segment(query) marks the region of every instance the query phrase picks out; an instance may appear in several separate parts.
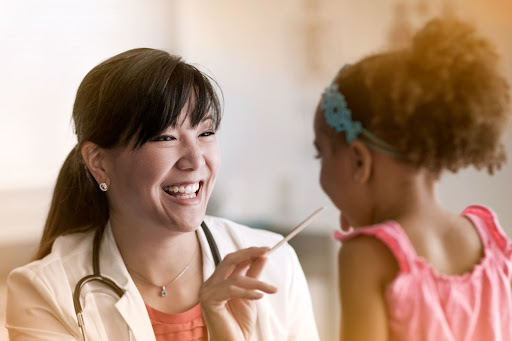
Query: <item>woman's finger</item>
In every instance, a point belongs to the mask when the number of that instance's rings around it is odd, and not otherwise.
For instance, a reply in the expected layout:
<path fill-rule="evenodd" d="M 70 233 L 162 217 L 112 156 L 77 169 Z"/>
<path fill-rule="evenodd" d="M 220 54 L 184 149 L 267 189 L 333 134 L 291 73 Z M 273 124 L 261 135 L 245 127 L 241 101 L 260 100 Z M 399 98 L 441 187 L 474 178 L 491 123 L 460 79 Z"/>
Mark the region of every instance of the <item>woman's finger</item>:
<path fill-rule="evenodd" d="M 277 292 L 277 288 L 269 284 L 250 277 L 240 276 L 234 276 L 221 283 L 209 287 L 205 287 L 201 289 L 200 297 L 201 301 L 210 301 L 221 302 L 236 298 L 257 299 L 261 298 L 263 296 L 262 292 L 271 294 Z"/>
<path fill-rule="evenodd" d="M 245 275 L 245 274 L 247 270 L 251 265 L 253 263 L 255 259 L 251 258 L 251 259 L 244 261 L 236 266 L 229 276 L 230 277 L 240 275 Z"/>
<path fill-rule="evenodd" d="M 268 293 L 273 293 L 277 292 L 277 288 L 270 284 L 259 280 L 254 278 L 243 276 L 234 276 L 225 281 L 228 286 L 235 286 L 240 287 L 245 289 L 258 290 Z"/>
<path fill-rule="evenodd" d="M 225 279 L 232 275 L 233 271 L 235 271 L 239 265 L 244 266 L 244 262 L 246 262 L 246 268 L 251 262 L 251 261 L 263 255 L 270 249 L 266 247 L 253 247 L 240 250 L 233 253 L 228 254 L 218 266 L 212 275 L 208 280 L 212 282 L 217 282 Z"/>
<path fill-rule="evenodd" d="M 261 274 L 266 263 L 267 259 L 266 257 L 259 257 L 253 261 L 250 265 L 249 269 L 247 270 L 246 275 L 248 277 L 254 278 L 258 278 Z"/>

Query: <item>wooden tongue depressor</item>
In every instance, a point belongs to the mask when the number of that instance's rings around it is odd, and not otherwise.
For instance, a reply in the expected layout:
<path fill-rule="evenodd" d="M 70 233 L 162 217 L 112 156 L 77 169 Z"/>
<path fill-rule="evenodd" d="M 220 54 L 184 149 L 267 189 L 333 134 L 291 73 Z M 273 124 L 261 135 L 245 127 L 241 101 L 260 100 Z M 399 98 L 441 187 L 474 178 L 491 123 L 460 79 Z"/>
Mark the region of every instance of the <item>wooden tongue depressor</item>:
<path fill-rule="evenodd" d="M 315 211 L 308 217 L 297 226 L 290 232 L 269 251 L 266 255 L 267 256 L 294 237 L 296 235 L 306 227 L 319 213 L 325 209 L 325 207 L 320 207 Z"/>

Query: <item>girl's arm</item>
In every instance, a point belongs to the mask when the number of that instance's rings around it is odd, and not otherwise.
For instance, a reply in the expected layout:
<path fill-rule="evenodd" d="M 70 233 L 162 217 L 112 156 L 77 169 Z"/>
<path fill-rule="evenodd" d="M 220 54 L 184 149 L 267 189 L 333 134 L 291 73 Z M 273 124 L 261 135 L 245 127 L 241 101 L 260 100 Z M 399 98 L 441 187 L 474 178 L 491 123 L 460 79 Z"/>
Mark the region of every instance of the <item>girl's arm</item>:
<path fill-rule="evenodd" d="M 339 273 L 339 289 L 341 304 L 341 341 L 357 341 L 362 340 L 388 341 L 388 326 L 384 293 L 387 286 L 395 277 L 398 271 L 398 266 L 389 249 L 381 242 L 373 237 L 365 236 L 358 236 L 344 243 L 340 250 L 338 259 Z"/>

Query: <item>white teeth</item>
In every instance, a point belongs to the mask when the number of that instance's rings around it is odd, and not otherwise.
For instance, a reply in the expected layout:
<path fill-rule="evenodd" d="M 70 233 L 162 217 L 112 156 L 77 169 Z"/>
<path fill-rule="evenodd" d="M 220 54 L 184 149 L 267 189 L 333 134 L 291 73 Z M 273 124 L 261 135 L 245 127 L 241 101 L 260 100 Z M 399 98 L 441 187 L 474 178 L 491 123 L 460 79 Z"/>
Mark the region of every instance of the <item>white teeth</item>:
<path fill-rule="evenodd" d="M 194 194 L 194 198 L 195 197 L 195 193 L 199 188 L 200 187 L 199 183 L 189 184 L 191 185 L 181 186 L 170 186 L 166 188 L 166 191 L 171 194 L 175 194 L 182 193 L 185 195 Z M 177 195 L 174 196 L 178 197 L 182 197 L 182 195 L 177 196 Z"/>
<path fill-rule="evenodd" d="M 194 198 L 196 197 L 196 193 L 192 192 L 194 193 L 186 194 L 181 194 L 175 195 L 176 198 L 183 199 Z"/>

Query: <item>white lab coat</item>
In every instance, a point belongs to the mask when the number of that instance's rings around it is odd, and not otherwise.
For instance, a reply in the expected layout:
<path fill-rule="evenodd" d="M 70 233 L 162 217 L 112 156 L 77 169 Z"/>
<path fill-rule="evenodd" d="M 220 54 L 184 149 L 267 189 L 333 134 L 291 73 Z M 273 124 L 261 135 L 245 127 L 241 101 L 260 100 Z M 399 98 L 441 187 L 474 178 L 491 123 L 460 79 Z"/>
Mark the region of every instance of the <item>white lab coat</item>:
<path fill-rule="evenodd" d="M 59 237 L 54 243 L 51 253 L 43 259 L 13 270 L 8 278 L 8 288 L 6 322 L 11 341 L 40 340 L 82 340 L 73 305 L 72 295 L 76 284 L 82 277 L 92 274 L 92 257 L 93 231 Z M 126 292 L 120 299 L 110 288 L 100 284 L 87 285 L 81 293 L 81 300 L 84 311 L 85 328 L 88 340 L 126 340 L 149 341 L 156 339 L 142 298 L 127 270 L 117 247 L 109 224 L 107 224 L 100 248 L 100 268 L 102 275 L 110 278 Z M 266 295 L 256 303 L 258 312 L 256 329 L 251 341 L 317 341 L 318 336 L 307 284 L 301 267 L 294 251 L 288 244 L 270 256 L 260 279 L 278 287 L 278 294 Z M 267 231 L 248 228 L 224 219 L 206 216 L 205 220 L 217 244 L 222 257 L 231 252 L 251 246 L 272 246 L 283 237 Z M 202 249 L 204 279 L 209 278 L 216 267 L 203 230 L 199 227 L 198 234 Z"/>

